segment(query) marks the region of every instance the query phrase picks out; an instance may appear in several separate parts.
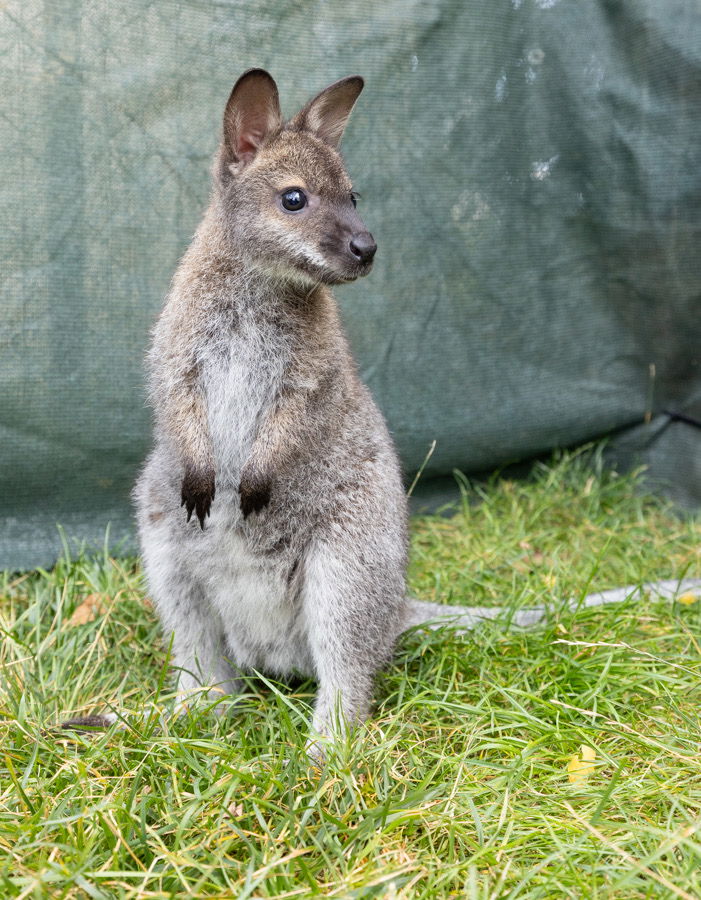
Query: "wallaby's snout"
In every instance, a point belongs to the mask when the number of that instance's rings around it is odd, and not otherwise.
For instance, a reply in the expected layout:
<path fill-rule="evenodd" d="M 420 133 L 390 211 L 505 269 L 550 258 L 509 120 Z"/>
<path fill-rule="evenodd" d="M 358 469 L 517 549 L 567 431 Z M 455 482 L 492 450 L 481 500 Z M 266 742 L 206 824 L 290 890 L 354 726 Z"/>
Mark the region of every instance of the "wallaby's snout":
<path fill-rule="evenodd" d="M 372 262 L 377 250 L 377 245 L 372 235 L 366 231 L 354 234 L 351 239 L 349 247 L 352 254 L 364 265 L 369 266 Z"/>
<path fill-rule="evenodd" d="M 354 207 L 346 208 L 346 200 L 338 204 L 331 204 L 332 211 L 320 217 L 318 232 L 318 249 L 324 260 L 328 275 L 324 280 L 335 283 L 352 281 L 369 273 L 377 250 L 377 244 Z"/>

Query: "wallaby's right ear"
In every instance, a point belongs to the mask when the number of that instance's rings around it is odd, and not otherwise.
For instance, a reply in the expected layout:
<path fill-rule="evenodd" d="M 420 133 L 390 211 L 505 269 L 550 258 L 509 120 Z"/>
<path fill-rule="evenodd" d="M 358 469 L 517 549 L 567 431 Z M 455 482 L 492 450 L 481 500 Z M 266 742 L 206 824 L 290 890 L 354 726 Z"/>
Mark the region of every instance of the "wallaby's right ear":
<path fill-rule="evenodd" d="M 282 123 L 277 86 L 271 75 L 263 69 L 250 69 L 239 78 L 234 87 L 227 103 L 224 115 L 224 163 L 233 172 L 240 171 L 253 160 L 261 144 L 270 133 L 280 127 Z"/>

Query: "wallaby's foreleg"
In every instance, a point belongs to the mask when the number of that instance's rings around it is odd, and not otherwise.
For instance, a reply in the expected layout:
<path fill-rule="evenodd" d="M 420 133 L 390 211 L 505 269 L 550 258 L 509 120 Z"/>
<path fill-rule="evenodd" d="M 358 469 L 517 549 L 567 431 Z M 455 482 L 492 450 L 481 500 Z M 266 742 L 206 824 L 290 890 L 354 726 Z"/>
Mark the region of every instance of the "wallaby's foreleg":
<path fill-rule="evenodd" d="M 286 469 L 303 448 L 312 450 L 314 425 L 310 418 L 309 412 L 314 400 L 314 391 L 284 390 L 277 399 L 275 404 L 268 412 L 260 426 L 241 474 L 239 489 L 241 507 L 244 517 L 259 511 L 268 504 L 276 477 Z"/>
<path fill-rule="evenodd" d="M 266 416 L 259 429 L 241 474 L 239 489 L 241 507 L 244 517 L 259 511 L 269 503 L 273 483 L 276 476 L 298 449 L 305 416 L 304 402 L 297 393 L 282 395 Z"/>
<path fill-rule="evenodd" d="M 176 396 L 171 396 L 170 400 L 174 407 L 171 416 L 171 427 L 177 426 L 177 443 L 184 465 L 184 472 L 181 489 L 181 504 L 186 507 L 188 523 L 194 511 L 203 530 L 205 517 L 210 515 L 211 505 L 215 496 L 215 472 L 204 399 L 196 388 L 195 384 L 184 383 L 180 385 Z"/>
<path fill-rule="evenodd" d="M 170 440 L 182 462 L 184 471 L 181 489 L 181 500 L 186 509 L 188 523 L 194 511 L 203 529 L 205 517 L 209 515 L 215 492 L 215 467 L 207 414 L 207 404 L 195 350 L 182 344 L 186 334 L 191 330 L 173 314 L 169 317 L 164 315 L 158 326 L 150 356 L 153 370 L 152 399 L 158 423 Z M 158 359 L 158 366 L 152 363 Z"/>

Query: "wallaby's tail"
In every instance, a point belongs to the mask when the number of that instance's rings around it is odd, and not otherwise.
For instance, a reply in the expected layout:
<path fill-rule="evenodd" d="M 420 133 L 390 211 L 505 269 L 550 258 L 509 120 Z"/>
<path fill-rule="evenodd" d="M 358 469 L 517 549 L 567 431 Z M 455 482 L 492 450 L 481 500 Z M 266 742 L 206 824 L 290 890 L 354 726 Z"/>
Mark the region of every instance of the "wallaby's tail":
<path fill-rule="evenodd" d="M 430 628 L 437 628 L 450 625 L 462 630 L 471 630 L 485 620 L 498 618 L 504 614 L 505 608 L 500 606 L 492 607 L 472 607 L 454 606 L 409 599 L 408 610 L 403 630 L 420 625 L 425 625 Z M 544 606 L 530 609 L 522 609 L 514 612 L 511 621 L 515 624 L 524 627 L 538 623 L 543 617 L 545 613 Z"/>
<path fill-rule="evenodd" d="M 432 628 L 437 628 L 449 625 L 465 631 L 475 628 L 481 621 L 498 618 L 505 613 L 505 607 L 467 607 L 446 605 L 410 599 L 403 631 L 420 624 Z M 655 600 L 674 600 L 685 595 L 701 596 L 701 579 L 672 579 L 617 588 L 587 595 L 581 600 L 569 600 L 566 605 L 572 611 L 582 608 L 618 603 L 633 597 Z M 550 607 L 540 606 L 515 611 L 509 617 L 510 623 L 522 627 L 532 626 L 543 620 Z"/>
<path fill-rule="evenodd" d="M 573 611 L 583 608 L 619 603 L 630 598 L 657 600 L 673 600 L 685 597 L 701 597 L 701 579 L 673 579 L 623 587 L 589 594 L 580 600 L 571 600 L 566 603 L 567 608 Z M 505 607 L 474 607 L 452 606 L 410 599 L 402 631 L 417 626 L 424 625 L 429 628 L 439 628 L 448 625 L 464 631 L 472 630 L 484 620 L 495 619 L 505 614 Z M 63 729 L 87 732 L 108 728 L 116 722 L 118 717 L 113 714 L 85 716 L 62 722 L 51 731 Z M 515 610 L 508 618 L 509 624 L 524 627 L 534 626 L 544 619 L 550 608 L 545 606 Z"/>

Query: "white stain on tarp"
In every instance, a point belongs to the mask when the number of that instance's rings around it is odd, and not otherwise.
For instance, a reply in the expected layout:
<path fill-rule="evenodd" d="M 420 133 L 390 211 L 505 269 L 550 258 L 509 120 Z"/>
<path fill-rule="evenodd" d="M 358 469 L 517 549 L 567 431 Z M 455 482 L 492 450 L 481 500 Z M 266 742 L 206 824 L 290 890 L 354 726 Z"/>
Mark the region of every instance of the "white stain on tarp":
<path fill-rule="evenodd" d="M 416 72 L 418 68 L 419 62 L 418 56 L 416 55 L 412 55 L 411 60 L 411 70 L 412 72 Z"/>
<path fill-rule="evenodd" d="M 497 80 L 495 87 L 495 97 L 497 102 L 502 102 L 506 95 L 507 81 L 507 77 L 506 73 L 503 69 Z"/>
<path fill-rule="evenodd" d="M 491 210 L 487 201 L 479 192 L 463 191 L 458 198 L 451 210 L 453 221 L 459 224 L 467 225 L 471 222 L 477 222 L 487 217 Z"/>
<path fill-rule="evenodd" d="M 535 180 L 543 181 L 550 175 L 553 167 L 559 159 L 560 154 L 556 154 L 549 159 L 544 161 L 537 161 L 532 163 L 530 176 Z"/>
<path fill-rule="evenodd" d="M 605 75 L 605 70 L 603 65 L 596 54 L 592 54 L 584 70 L 584 73 L 587 80 L 598 93 L 603 82 Z"/>
<path fill-rule="evenodd" d="M 555 7 L 561 0 L 535 0 L 535 6 L 539 9 L 549 9 Z M 511 4 L 514 9 L 519 9 L 523 4 L 523 0 L 511 0 Z"/>

